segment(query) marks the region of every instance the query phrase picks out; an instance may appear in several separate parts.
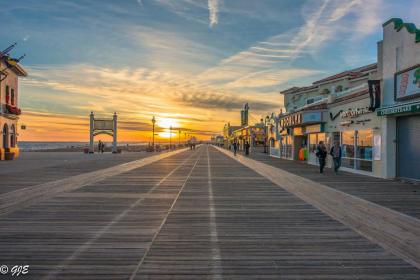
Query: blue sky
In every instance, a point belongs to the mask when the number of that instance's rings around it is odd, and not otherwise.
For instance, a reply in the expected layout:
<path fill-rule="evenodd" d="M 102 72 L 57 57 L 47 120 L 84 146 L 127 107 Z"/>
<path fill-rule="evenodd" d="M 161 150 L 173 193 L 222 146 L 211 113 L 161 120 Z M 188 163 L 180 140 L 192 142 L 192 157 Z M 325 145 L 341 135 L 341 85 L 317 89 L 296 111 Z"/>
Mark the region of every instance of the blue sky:
<path fill-rule="evenodd" d="M 148 131 L 152 115 L 177 120 L 177 124 L 203 134 L 219 132 L 227 121 L 238 122 L 238 111 L 244 102 L 250 102 L 252 120 L 256 121 L 262 116 L 281 108 L 280 90 L 293 86 L 306 85 L 325 76 L 347 69 L 376 62 L 376 44 L 382 37 L 382 23 L 392 17 L 399 17 L 409 22 L 420 23 L 420 6 L 417 0 L 391 1 L 377 0 L 202 0 L 14 0 L 2 2 L 0 13 L 3 23 L 0 32 L 2 49 L 12 42 L 19 42 L 14 55 L 28 54 L 22 63 L 29 70 L 29 76 L 20 83 L 20 105 L 26 113 L 22 121 L 28 122 L 28 131 L 22 132 L 24 139 L 44 139 L 48 120 L 54 119 L 64 128 L 53 140 L 67 139 L 72 135 L 83 138 L 85 119 L 91 109 L 100 114 L 119 112 L 126 139 L 139 139 L 138 131 Z"/>

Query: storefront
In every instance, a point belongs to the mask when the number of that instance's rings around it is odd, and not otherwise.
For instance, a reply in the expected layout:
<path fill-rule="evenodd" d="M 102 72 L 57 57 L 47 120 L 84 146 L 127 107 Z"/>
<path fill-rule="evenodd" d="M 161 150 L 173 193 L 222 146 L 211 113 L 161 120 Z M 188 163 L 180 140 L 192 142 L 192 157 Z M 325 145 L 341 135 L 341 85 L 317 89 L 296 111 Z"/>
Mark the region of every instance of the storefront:
<path fill-rule="evenodd" d="M 273 113 L 269 119 L 268 119 L 266 131 L 267 131 L 267 142 L 269 149 L 269 155 L 273 157 L 279 158 L 280 156 L 280 145 L 279 124 L 279 120 L 277 116 Z"/>
<path fill-rule="evenodd" d="M 379 62 L 382 70 L 383 86 L 382 106 L 377 113 L 382 119 L 382 124 L 383 142 L 381 154 L 384 159 L 383 169 L 384 177 L 390 178 L 397 177 L 406 179 L 420 181 L 420 147 L 419 143 L 420 135 L 420 38 L 416 35 L 420 34 L 420 30 L 416 28 L 414 24 L 405 23 L 400 19 L 394 18 L 383 24 L 383 40 L 378 44 Z"/>
<path fill-rule="evenodd" d="M 330 148 L 337 140 L 342 148 L 342 168 L 348 171 L 381 177 L 381 158 L 380 154 L 381 144 L 381 135 L 380 126 L 381 120 L 370 106 L 370 99 L 368 93 L 360 96 L 331 104 L 329 105 L 330 116 L 330 120 L 328 124 L 328 136 L 326 140 Z"/>
<path fill-rule="evenodd" d="M 324 114 L 326 106 L 324 105 L 317 105 L 318 109 L 317 111 L 312 108 L 284 116 L 280 120 L 280 157 L 290 159 L 304 161 L 308 161 L 308 163 L 317 164 L 315 153 L 316 146 L 318 142 L 325 139 L 324 125 L 323 120 L 325 119 Z M 311 150 L 313 151 L 311 155 Z"/>
<path fill-rule="evenodd" d="M 327 138 L 326 135 L 324 128 L 324 124 L 317 124 L 315 125 L 311 125 L 306 127 L 305 129 L 308 136 L 307 159 L 308 163 L 311 164 L 317 165 L 318 161 L 316 155 L 316 148 L 320 141 L 322 141 L 326 143 Z"/>

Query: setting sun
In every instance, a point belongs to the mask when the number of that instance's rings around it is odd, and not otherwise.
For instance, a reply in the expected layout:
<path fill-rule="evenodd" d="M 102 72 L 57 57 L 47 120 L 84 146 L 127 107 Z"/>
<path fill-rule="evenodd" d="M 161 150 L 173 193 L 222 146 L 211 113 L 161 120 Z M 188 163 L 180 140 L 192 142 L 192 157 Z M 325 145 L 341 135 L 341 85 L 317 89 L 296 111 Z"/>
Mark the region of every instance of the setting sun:
<path fill-rule="evenodd" d="M 170 127 L 175 128 L 179 127 L 180 125 L 178 121 L 174 119 L 170 118 L 158 118 L 157 122 L 158 126 L 164 128 L 169 129 Z M 167 133 L 167 136 L 165 137 L 169 138 L 169 131 L 165 132 L 164 133 L 164 134 Z M 163 135 L 162 137 L 164 137 Z"/>

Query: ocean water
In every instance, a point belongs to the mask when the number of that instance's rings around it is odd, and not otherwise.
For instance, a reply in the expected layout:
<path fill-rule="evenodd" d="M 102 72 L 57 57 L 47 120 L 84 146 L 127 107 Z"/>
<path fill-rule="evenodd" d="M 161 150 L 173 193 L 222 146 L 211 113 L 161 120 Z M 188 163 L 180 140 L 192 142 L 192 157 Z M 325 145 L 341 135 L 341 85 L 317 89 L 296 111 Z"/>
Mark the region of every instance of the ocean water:
<path fill-rule="evenodd" d="M 21 151 L 29 151 L 40 150 L 55 149 L 70 148 L 74 147 L 75 148 L 79 148 L 88 147 L 89 143 L 87 142 L 47 142 L 25 141 L 20 141 L 19 140 L 18 145 Z M 118 146 L 133 145 L 148 145 L 148 143 L 146 142 L 118 142 Z M 111 145 L 112 147 L 112 142 L 105 142 L 106 146 L 110 147 Z M 97 142 L 95 142 L 95 145 L 97 145 Z"/>

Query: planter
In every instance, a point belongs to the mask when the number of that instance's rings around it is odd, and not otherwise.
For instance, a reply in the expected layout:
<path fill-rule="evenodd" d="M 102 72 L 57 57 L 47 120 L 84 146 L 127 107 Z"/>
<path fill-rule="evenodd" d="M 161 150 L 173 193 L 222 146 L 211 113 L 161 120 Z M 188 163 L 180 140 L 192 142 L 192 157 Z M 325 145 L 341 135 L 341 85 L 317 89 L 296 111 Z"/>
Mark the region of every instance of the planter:
<path fill-rule="evenodd" d="M 15 153 L 11 152 L 5 152 L 5 160 L 13 160 L 15 156 Z"/>

